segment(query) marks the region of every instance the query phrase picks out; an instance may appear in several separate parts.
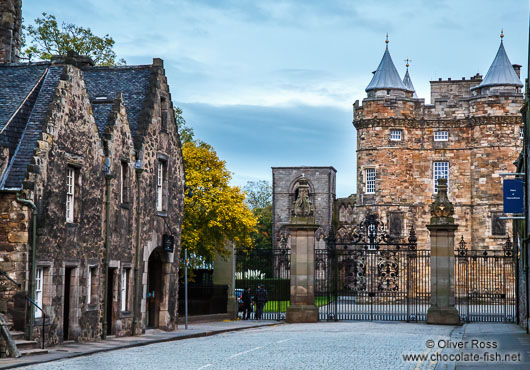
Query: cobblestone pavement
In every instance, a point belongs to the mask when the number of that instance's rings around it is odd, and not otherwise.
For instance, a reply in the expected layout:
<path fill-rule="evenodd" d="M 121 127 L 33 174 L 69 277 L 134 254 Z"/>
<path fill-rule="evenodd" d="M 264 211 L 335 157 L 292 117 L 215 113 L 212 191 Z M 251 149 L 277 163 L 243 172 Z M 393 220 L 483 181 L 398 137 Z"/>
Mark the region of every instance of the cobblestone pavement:
<path fill-rule="evenodd" d="M 320 369 L 419 369 L 435 368 L 436 362 L 417 359 L 407 362 L 403 360 L 403 354 L 428 354 L 435 350 L 426 348 L 426 340 L 449 340 L 453 333 L 453 341 L 462 336 L 462 329 L 449 326 L 429 326 L 422 323 L 418 324 L 397 322 L 349 322 L 327 323 L 320 322 L 315 324 L 279 325 L 270 327 L 250 329 L 234 333 L 226 333 L 210 337 L 198 338 L 115 351 L 39 365 L 31 366 L 32 369 L 185 369 Z"/>

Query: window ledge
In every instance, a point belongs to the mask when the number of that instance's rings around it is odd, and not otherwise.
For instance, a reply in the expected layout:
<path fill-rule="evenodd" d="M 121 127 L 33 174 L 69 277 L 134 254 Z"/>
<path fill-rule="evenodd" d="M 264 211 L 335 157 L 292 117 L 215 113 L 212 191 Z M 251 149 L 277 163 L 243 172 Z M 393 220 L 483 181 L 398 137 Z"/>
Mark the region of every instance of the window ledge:
<path fill-rule="evenodd" d="M 167 211 L 158 211 L 157 210 L 156 215 L 160 217 L 163 217 L 167 218 L 168 216 L 168 215 Z"/>
<path fill-rule="evenodd" d="M 87 307 L 86 311 L 93 311 L 98 309 L 98 304 L 96 303 L 92 303 L 94 304 L 89 303 L 88 305 L 87 303 Z"/>
<path fill-rule="evenodd" d="M 120 317 L 123 318 L 125 318 L 132 317 L 132 313 L 129 311 L 121 311 L 120 313 Z"/>
<path fill-rule="evenodd" d="M 502 235 L 490 235 L 489 238 L 494 239 L 505 239 L 509 236 L 506 234 Z"/>

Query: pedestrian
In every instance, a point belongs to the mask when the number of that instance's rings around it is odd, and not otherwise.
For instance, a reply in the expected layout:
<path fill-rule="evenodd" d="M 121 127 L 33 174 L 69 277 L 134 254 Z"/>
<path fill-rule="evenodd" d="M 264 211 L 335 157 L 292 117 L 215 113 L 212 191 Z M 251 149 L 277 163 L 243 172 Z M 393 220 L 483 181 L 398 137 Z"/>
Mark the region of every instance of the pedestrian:
<path fill-rule="evenodd" d="M 242 296 L 242 300 L 244 305 L 243 318 L 244 320 L 248 320 L 250 319 L 250 315 L 252 311 L 252 303 L 251 290 L 252 289 L 248 288 L 243 292 Z"/>
<path fill-rule="evenodd" d="M 255 298 L 256 306 L 256 318 L 257 320 L 261 320 L 263 311 L 263 308 L 266 303 L 268 299 L 267 291 L 266 290 L 263 285 L 264 284 L 259 284 L 256 290 L 254 300 Z"/>

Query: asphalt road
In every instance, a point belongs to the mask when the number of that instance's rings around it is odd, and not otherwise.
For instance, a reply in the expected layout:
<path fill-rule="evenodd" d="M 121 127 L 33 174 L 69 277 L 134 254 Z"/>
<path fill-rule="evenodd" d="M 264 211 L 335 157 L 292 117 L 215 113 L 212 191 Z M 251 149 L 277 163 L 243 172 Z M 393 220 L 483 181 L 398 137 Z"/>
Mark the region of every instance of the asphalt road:
<path fill-rule="evenodd" d="M 449 326 L 429 326 L 425 324 L 419 324 L 396 322 L 348 322 L 328 323 L 322 322 L 317 324 L 280 325 L 206 337 L 152 345 L 110 352 L 34 366 L 31 369 L 128 369 L 209 369 L 337 369 L 424 369 L 433 368 L 436 363 L 429 360 L 423 361 L 419 359 L 407 362 L 403 361 L 403 355 L 409 353 L 418 354 L 429 353 L 435 350 L 426 348 L 426 340 L 450 339 L 451 333 L 462 329 Z"/>

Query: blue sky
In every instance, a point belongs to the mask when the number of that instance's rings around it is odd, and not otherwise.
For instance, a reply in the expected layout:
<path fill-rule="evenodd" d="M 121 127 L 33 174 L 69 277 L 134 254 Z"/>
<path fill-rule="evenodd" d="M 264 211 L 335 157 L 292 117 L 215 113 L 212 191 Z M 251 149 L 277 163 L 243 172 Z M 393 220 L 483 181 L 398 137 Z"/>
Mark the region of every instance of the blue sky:
<path fill-rule="evenodd" d="M 213 145 L 233 175 L 233 184 L 243 185 L 248 181 L 271 180 L 271 167 L 303 165 L 334 166 L 337 170 L 337 196 L 346 196 L 355 192 L 355 158 L 356 134 L 352 124 L 352 103 L 367 96 L 364 91 L 383 54 L 385 34 L 389 33 L 391 55 L 402 77 L 405 71 L 404 58 L 411 58 L 410 74 L 419 96 L 429 101 L 429 80 L 468 77 L 478 73 L 485 74 L 497 51 L 500 29 L 504 28 L 504 43 L 511 62 L 524 65 L 522 75 L 527 76 L 529 2 L 522 0 L 376 0 L 285 0 L 281 1 L 253 0 L 45 0 L 23 0 L 23 15 L 27 24 L 44 12 L 54 14 L 59 20 L 89 27 L 98 35 L 110 34 L 116 42 L 115 51 L 130 64 L 149 64 L 154 56 L 164 59 L 173 102 L 184 110 L 185 117 L 199 138 Z"/>

